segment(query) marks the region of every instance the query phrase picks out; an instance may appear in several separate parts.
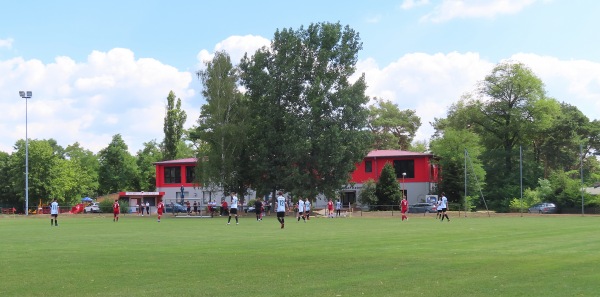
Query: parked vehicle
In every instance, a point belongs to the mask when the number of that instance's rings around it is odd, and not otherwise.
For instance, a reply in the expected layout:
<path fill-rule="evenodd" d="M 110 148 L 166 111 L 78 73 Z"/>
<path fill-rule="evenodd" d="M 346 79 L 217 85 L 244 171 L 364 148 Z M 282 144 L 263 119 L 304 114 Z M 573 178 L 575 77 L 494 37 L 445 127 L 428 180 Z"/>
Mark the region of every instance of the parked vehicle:
<path fill-rule="evenodd" d="M 527 212 L 531 213 L 550 214 L 557 213 L 557 209 L 555 204 L 554 203 L 546 202 L 542 202 L 534 205 L 529 208 Z"/>
<path fill-rule="evenodd" d="M 90 204 L 89 205 L 84 207 L 84 213 L 100 213 L 100 208 L 98 203 L 96 202 L 94 202 Z"/>
<path fill-rule="evenodd" d="M 169 203 L 165 204 L 165 211 L 168 213 L 187 213 L 187 208 L 180 204 L 176 203 Z"/>
<path fill-rule="evenodd" d="M 416 203 L 418 204 L 409 205 L 408 213 L 435 213 L 436 211 L 436 205 L 435 205 L 431 203 Z"/>

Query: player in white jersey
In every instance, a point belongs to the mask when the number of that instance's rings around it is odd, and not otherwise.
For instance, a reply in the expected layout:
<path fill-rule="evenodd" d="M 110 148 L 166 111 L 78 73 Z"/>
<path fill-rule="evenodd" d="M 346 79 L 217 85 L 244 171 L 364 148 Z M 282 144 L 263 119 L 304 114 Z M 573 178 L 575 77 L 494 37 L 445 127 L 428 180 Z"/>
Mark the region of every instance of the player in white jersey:
<path fill-rule="evenodd" d="M 284 227 L 284 219 L 286 211 L 286 200 L 284 196 L 283 198 L 283 194 L 280 190 L 276 199 L 276 206 L 277 218 L 281 225 L 281 229 L 285 228 Z"/>
<path fill-rule="evenodd" d="M 229 213 L 228 222 L 227 224 L 229 225 L 230 223 L 232 214 L 235 215 L 236 224 L 239 224 L 237 211 L 238 209 L 238 198 L 236 192 L 231 192 L 231 201 Z"/>
<path fill-rule="evenodd" d="M 301 217 L 305 223 L 306 221 L 304 214 L 305 208 L 305 203 L 300 196 L 298 203 L 298 221 L 299 223 Z"/>
<path fill-rule="evenodd" d="M 445 217 L 449 223 L 450 221 L 450 220 L 446 212 L 447 211 L 448 201 L 447 203 L 447 198 L 445 197 L 445 193 L 442 193 L 441 201 L 440 206 L 442 208 L 442 212 L 441 221 L 443 221 Z"/>
<path fill-rule="evenodd" d="M 57 218 L 59 211 L 59 206 L 56 198 L 54 198 L 52 204 L 51 202 L 51 207 L 50 211 L 51 215 L 51 227 L 54 223 L 54 226 L 58 226 L 57 219 Z"/>

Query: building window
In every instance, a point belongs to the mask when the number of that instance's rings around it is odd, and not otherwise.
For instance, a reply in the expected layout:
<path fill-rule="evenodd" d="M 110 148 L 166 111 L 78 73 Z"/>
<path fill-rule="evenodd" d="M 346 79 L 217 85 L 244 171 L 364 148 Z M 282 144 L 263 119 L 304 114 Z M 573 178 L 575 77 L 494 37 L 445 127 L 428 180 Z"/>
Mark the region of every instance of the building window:
<path fill-rule="evenodd" d="M 406 173 L 405 178 L 414 178 L 414 160 L 394 160 L 394 167 L 396 175 L 397 178 L 401 178 L 403 177 L 403 173 Z"/>
<path fill-rule="evenodd" d="M 165 184 L 180 184 L 181 182 L 181 171 L 180 167 L 165 167 L 164 170 L 164 180 Z"/>
<path fill-rule="evenodd" d="M 365 161 L 365 172 L 367 173 L 371 173 L 372 171 L 372 161 Z"/>
<path fill-rule="evenodd" d="M 193 183 L 195 179 L 195 166 L 186 166 L 186 183 Z"/>

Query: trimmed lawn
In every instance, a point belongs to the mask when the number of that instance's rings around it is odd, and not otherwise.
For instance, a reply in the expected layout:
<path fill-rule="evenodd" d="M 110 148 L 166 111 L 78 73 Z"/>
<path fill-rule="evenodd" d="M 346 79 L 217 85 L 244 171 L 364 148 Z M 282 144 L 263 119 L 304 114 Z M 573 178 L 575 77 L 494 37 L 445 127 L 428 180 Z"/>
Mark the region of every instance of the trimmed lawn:
<path fill-rule="evenodd" d="M 169 214 L 158 224 L 155 217 L 121 216 L 120 222 L 113 224 L 112 215 L 90 214 L 86 215 L 60 215 L 58 227 L 51 227 L 49 216 L 0 216 L 0 266 L 2 270 L 0 296 L 585 296 L 597 296 L 600 277 L 600 236 L 598 232 L 598 216 L 539 215 L 478 217 L 451 217 L 451 223 L 436 221 L 433 216 L 411 215 L 409 222 L 401 222 L 398 216 L 378 217 L 314 218 L 306 223 L 287 216 L 285 229 L 281 230 L 275 216 L 269 216 L 259 223 L 250 215 L 240 218 L 240 225 L 226 225 L 226 217 L 204 218 L 172 218 Z"/>

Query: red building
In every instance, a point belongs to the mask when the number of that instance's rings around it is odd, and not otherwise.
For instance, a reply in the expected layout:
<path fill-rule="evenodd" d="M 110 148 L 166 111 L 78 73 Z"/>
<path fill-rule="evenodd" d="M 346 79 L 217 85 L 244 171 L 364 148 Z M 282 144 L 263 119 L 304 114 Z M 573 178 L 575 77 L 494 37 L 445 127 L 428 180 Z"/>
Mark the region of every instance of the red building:
<path fill-rule="evenodd" d="M 220 200 L 223 195 L 222 190 L 218 188 L 202 187 L 198 184 L 194 183 L 195 175 L 195 169 L 197 165 L 197 158 L 187 158 L 185 159 L 163 161 L 154 163 L 156 167 L 156 190 L 160 192 L 164 192 L 164 199 L 165 203 L 176 202 L 181 202 L 183 193 L 183 199 L 192 203 L 195 201 L 205 206 L 209 201 L 217 200 L 220 204 Z"/>
<path fill-rule="evenodd" d="M 431 154 L 394 150 L 376 150 L 370 152 L 361 162 L 356 165 L 356 169 L 352 172 L 349 184 L 342 189 L 342 202 L 346 205 L 356 203 L 363 183 L 370 179 L 377 181 L 385 164 L 390 162 L 394 167 L 397 177 L 405 193 L 410 204 L 427 201 L 429 196 L 437 194 L 438 168 L 434 161 L 435 157 Z M 180 201 L 182 191 L 185 200 L 197 201 L 203 205 L 210 201 L 217 200 L 218 203 L 223 195 L 221 188 L 204 188 L 194 182 L 195 174 L 196 158 L 185 159 L 156 162 L 156 190 L 164 194 L 164 201 Z M 326 197 L 318 197 L 314 207 L 324 207 L 327 201 Z M 247 200 L 255 198 L 254 194 L 244 197 Z"/>
<path fill-rule="evenodd" d="M 439 169 L 433 154 L 412 152 L 397 150 L 373 150 L 362 161 L 356 165 L 356 169 L 351 175 L 350 183 L 342 190 L 344 194 L 342 199 L 344 204 L 352 203 L 356 202 L 356 196 L 360 193 L 363 183 L 371 179 L 377 182 L 386 163 L 392 164 L 396 173 L 396 176 L 410 204 L 429 201 L 430 197 L 437 195 L 437 186 L 439 178 Z"/>

